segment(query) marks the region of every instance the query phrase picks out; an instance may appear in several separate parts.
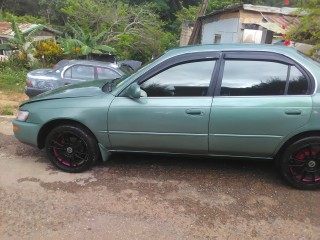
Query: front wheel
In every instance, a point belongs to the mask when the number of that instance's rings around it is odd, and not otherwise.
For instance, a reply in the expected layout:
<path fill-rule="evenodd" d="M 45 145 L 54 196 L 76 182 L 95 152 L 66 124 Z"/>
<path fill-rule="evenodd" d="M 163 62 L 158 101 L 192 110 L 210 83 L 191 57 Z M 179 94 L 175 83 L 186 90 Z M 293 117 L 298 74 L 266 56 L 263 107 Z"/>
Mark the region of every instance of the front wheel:
<path fill-rule="evenodd" d="M 90 168 L 96 161 L 99 156 L 98 145 L 96 141 L 91 132 L 79 125 L 63 125 L 55 128 L 51 130 L 46 139 L 45 145 L 47 154 L 51 162 L 58 168 L 64 171 L 72 173 L 78 172 L 82 172 Z"/>
<path fill-rule="evenodd" d="M 293 143 L 287 147 L 282 155 L 278 160 L 278 164 L 280 172 L 283 178 L 292 186 L 299 189 L 304 189 L 308 190 L 320 188 L 320 137 L 313 136 L 301 139 Z"/>

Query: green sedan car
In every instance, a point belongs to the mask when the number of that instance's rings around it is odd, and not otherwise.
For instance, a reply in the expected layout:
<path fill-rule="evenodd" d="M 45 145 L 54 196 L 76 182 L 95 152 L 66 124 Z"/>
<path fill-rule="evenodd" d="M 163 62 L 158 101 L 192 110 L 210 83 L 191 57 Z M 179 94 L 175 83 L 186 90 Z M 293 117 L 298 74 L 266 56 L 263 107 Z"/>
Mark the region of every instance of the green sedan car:
<path fill-rule="evenodd" d="M 136 152 L 174 154 L 203 155 L 211 156 L 274 159 L 283 178 L 292 186 L 302 189 L 320 189 L 320 90 L 318 86 L 320 79 L 320 68 L 317 63 L 290 48 L 267 45 L 204 45 L 173 49 L 132 74 L 112 81 L 100 80 L 59 88 L 31 99 L 20 106 L 17 117 L 13 122 L 14 135 L 21 141 L 45 149 L 51 162 L 61 170 L 69 172 L 81 172 L 90 168 L 100 157 L 105 162 L 112 152 Z"/>

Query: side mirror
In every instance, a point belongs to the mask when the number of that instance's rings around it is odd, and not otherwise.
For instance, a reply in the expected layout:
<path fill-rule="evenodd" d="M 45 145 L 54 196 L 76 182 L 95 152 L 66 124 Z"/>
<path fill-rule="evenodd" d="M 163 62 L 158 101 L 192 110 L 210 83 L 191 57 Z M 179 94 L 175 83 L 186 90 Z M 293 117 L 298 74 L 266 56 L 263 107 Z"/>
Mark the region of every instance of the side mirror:
<path fill-rule="evenodd" d="M 129 87 L 128 87 L 125 95 L 130 98 L 135 99 L 136 99 L 140 98 L 141 94 L 141 90 L 139 85 L 136 83 L 131 84 Z"/>

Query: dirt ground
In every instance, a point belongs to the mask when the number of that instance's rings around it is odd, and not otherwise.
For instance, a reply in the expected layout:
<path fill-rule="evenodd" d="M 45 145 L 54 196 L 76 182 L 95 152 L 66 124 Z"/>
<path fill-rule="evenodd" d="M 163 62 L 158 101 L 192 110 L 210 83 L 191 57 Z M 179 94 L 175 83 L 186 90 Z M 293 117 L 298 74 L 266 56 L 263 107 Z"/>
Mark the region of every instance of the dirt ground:
<path fill-rule="evenodd" d="M 320 191 L 304 191 L 296 190 L 286 185 L 275 172 L 272 162 L 264 161 L 233 160 L 122 154 L 114 154 L 108 162 L 99 164 L 89 171 L 79 174 L 69 174 L 56 170 L 48 161 L 44 152 L 18 142 L 12 134 L 10 119 L 0 117 L 0 239 L 143 239 L 182 239 L 320 239 Z"/>
<path fill-rule="evenodd" d="M 0 91 L 0 115 L 3 108 L 7 108 L 11 109 L 12 113 L 15 115 L 17 109 L 20 104 L 28 99 L 28 96 L 23 93 L 12 93 L 4 92 Z"/>

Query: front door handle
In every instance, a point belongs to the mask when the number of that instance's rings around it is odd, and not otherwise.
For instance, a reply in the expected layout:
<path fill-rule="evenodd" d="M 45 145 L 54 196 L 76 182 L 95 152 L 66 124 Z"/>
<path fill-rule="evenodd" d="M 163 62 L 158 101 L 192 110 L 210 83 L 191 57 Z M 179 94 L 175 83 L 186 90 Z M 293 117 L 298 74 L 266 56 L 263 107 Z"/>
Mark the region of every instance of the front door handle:
<path fill-rule="evenodd" d="M 287 115 L 301 115 L 302 111 L 300 110 L 286 110 L 285 113 Z"/>
<path fill-rule="evenodd" d="M 199 109 L 187 109 L 185 112 L 190 115 L 203 115 L 203 112 Z"/>

